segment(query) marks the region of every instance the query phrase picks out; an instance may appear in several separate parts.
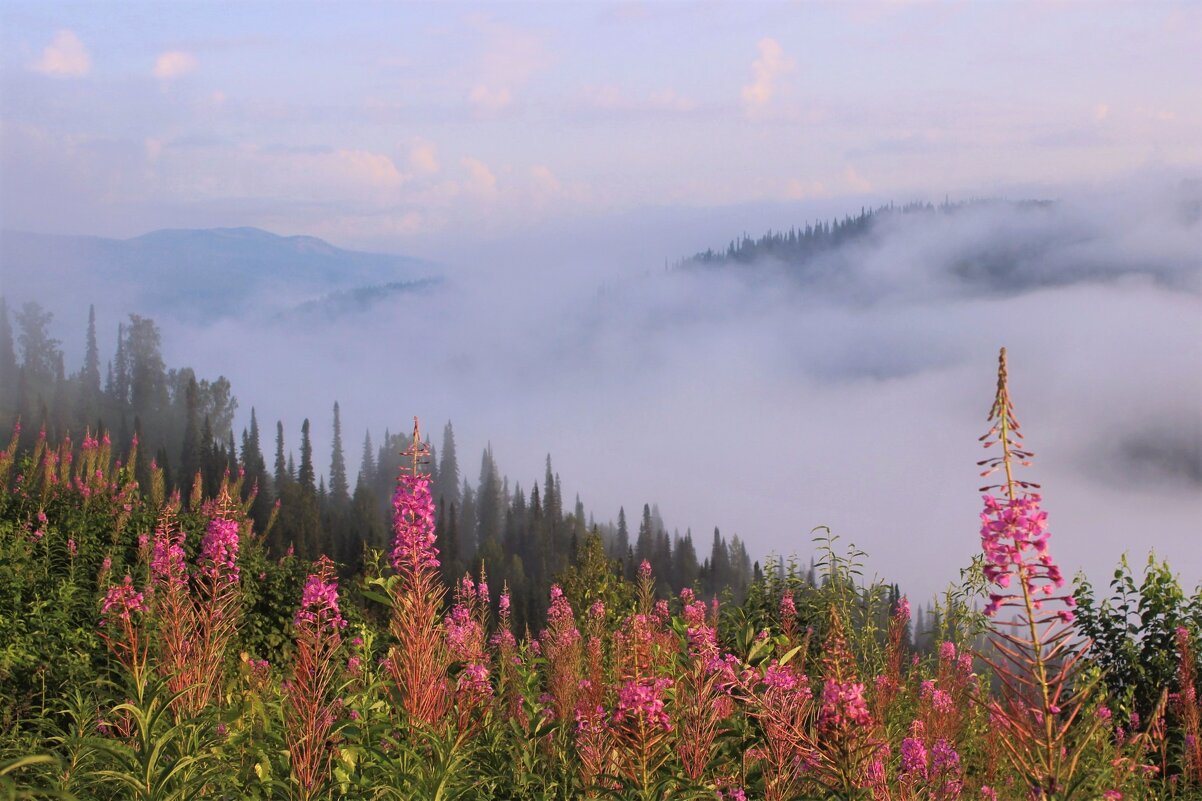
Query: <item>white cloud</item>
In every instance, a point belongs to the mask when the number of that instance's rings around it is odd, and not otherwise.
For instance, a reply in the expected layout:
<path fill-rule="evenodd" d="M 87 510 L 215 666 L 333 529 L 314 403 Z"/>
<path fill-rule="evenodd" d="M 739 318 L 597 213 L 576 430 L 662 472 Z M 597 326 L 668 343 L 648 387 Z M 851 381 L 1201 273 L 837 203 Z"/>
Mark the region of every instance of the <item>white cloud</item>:
<path fill-rule="evenodd" d="M 827 197 L 831 194 L 822 180 L 810 180 L 790 179 L 786 184 L 784 196 L 787 200 L 797 200 Z"/>
<path fill-rule="evenodd" d="M 854 167 L 849 166 L 845 169 L 843 177 L 845 185 L 850 192 L 857 193 L 868 192 L 872 190 L 873 186 L 872 182 L 860 174 Z"/>
<path fill-rule="evenodd" d="M 644 96 L 633 96 L 628 94 L 619 87 L 612 84 L 585 86 L 584 95 L 586 102 L 596 108 L 608 111 L 637 112 L 688 112 L 697 108 L 696 102 L 672 89 L 653 91 Z"/>
<path fill-rule="evenodd" d="M 147 137 L 144 141 L 144 148 L 146 160 L 152 163 L 157 162 L 162 154 L 164 146 L 164 142 L 160 139 L 152 137 Z"/>
<path fill-rule="evenodd" d="M 548 194 L 556 194 L 560 192 L 562 188 L 561 180 L 545 165 L 535 165 L 530 170 L 530 175 L 535 188 L 538 192 Z"/>
<path fill-rule="evenodd" d="M 469 102 L 481 111 L 492 112 L 499 111 L 510 105 L 512 101 L 512 96 L 510 90 L 504 87 L 494 87 L 484 84 L 477 84 L 470 92 L 468 96 Z"/>
<path fill-rule="evenodd" d="M 463 157 L 460 163 L 468 172 L 469 176 L 465 188 L 478 196 L 491 197 L 497 193 L 497 182 L 495 174 L 483 161 L 470 157 Z"/>
<path fill-rule="evenodd" d="M 480 112 L 493 113 L 503 110 L 512 104 L 515 92 L 525 85 L 533 74 L 544 68 L 549 60 L 542 38 L 533 32 L 501 22 L 486 15 L 472 15 L 467 22 L 481 38 L 479 62 L 475 66 L 478 76 L 466 98 Z"/>
<path fill-rule="evenodd" d="M 44 50 L 40 59 L 31 66 L 33 70 L 47 75 L 67 77 L 79 77 L 88 74 L 92 65 L 88 51 L 76 34 L 69 30 L 63 29 L 56 33 L 53 40 Z"/>
<path fill-rule="evenodd" d="M 410 146 L 408 159 L 412 169 L 419 173 L 429 175 L 439 173 L 440 165 L 437 155 L 437 150 L 433 144 L 424 140 L 417 140 Z"/>
<path fill-rule="evenodd" d="M 753 112 L 768 106 L 776 93 L 778 77 L 792 68 L 794 62 L 785 55 L 780 43 L 770 37 L 765 37 L 758 42 L 757 47 L 760 56 L 752 63 L 753 81 L 742 88 L 742 98 L 747 110 Z"/>
<path fill-rule="evenodd" d="M 183 51 L 167 51 L 162 53 L 157 58 L 152 73 L 157 78 L 161 80 L 170 80 L 193 71 L 197 65 L 197 59 L 190 53 Z"/>

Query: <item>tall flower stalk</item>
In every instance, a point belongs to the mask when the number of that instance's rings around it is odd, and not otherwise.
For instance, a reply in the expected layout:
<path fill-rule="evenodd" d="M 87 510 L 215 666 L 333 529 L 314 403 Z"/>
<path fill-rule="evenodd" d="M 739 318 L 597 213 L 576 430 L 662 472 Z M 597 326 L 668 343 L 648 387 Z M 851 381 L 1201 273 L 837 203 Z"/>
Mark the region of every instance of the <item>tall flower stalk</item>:
<path fill-rule="evenodd" d="M 1000 698 L 985 701 L 1001 734 L 1000 740 L 1011 763 L 1024 778 L 1033 799 L 1071 798 L 1079 759 L 1099 725 L 1092 723 L 1070 743 L 1068 734 L 1094 682 L 1076 686 L 1076 666 L 1086 651 L 1073 640 L 1074 598 L 1064 590 L 1064 576 L 1048 552 L 1047 514 L 1040 507 L 1039 485 L 1016 477 L 1016 468 L 1030 465 L 1033 454 L 1026 449 L 1009 393 L 1006 349 L 1000 351 L 996 395 L 988 417 L 991 427 L 982 439 L 985 448 L 996 448 L 995 455 L 979 462 L 982 477 L 1000 474 L 1002 481 L 984 487 L 981 537 L 985 560 L 983 574 L 992 587 L 985 614 L 993 619 L 990 636 L 993 654 L 982 655 L 1000 680 Z M 1002 611 L 1010 613 L 1008 619 L 998 618 Z"/>
<path fill-rule="evenodd" d="M 448 650 L 440 620 L 445 592 L 441 580 L 434 528 L 434 505 L 431 497 L 429 476 L 419 472 L 419 460 L 429 451 L 422 446 L 416 417 L 412 444 L 405 454 L 412 457 L 411 468 L 402 468 L 393 498 L 394 520 L 394 534 L 391 561 L 399 580 L 393 592 L 390 629 L 397 643 L 388 654 L 386 666 L 399 691 L 402 710 L 411 718 L 431 725 L 442 721 L 449 707 L 451 695 L 447 686 Z"/>
<path fill-rule="evenodd" d="M 284 733 L 290 756 L 292 774 L 298 789 L 298 797 L 304 801 L 317 795 L 329 775 L 338 713 L 341 708 L 338 687 L 342 669 L 338 656 L 341 645 L 341 631 L 347 624 L 340 611 L 333 563 L 324 555 L 317 563 L 317 572 L 308 576 L 294 621 L 297 645 L 290 676 L 284 684 Z"/>

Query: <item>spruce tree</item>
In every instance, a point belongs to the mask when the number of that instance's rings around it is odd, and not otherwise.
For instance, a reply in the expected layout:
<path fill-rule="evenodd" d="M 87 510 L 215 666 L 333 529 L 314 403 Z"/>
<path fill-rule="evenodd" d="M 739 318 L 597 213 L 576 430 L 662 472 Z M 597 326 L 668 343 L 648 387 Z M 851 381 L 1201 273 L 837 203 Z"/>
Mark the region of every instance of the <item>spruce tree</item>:
<path fill-rule="evenodd" d="M 334 402 L 333 441 L 330 474 L 330 495 L 332 503 L 337 507 L 344 507 L 349 501 L 349 490 L 344 453 L 342 444 L 340 414 L 339 404 Z"/>
<path fill-rule="evenodd" d="M 625 560 L 627 553 L 630 548 L 630 543 L 628 526 L 624 507 L 620 507 L 618 518 L 617 530 L 611 557 L 618 560 Z"/>
<path fill-rule="evenodd" d="M 638 563 L 651 559 L 654 548 L 654 535 L 652 518 L 649 504 L 644 504 L 635 550 L 635 556 Z"/>
<path fill-rule="evenodd" d="M 199 388 L 194 378 L 188 381 L 185 395 L 186 411 L 185 427 L 181 449 L 181 454 L 176 484 L 184 498 L 190 497 L 195 478 L 203 463 L 203 448 L 199 404 Z"/>
<path fill-rule="evenodd" d="M 312 447 L 310 437 L 310 423 L 307 417 L 303 422 L 301 430 L 301 460 L 298 481 L 304 490 L 314 495 L 316 494 L 316 476 L 313 461 Z"/>
<path fill-rule="evenodd" d="M 480 478 L 476 496 L 477 542 L 478 547 L 490 539 L 499 539 L 503 529 L 503 517 L 504 513 L 501 483 L 497 468 L 490 445 L 482 453 Z"/>
<path fill-rule="evenodd" d="M 287 483 L 291 471 L 286 462 L 284 443 L 284 431 L 282 421 L 277 421 L 277 430 L 274 472 L 276 496 L 281 498 L 284 485 Z"/>
<path fill-rule="evenodd" d="M 0 296 L 0 414 L 4 423 L 8 423 L 17 413 L 17 400 L 16 391 L 18 379 L 18 365 L 16 355 L 15 344 L 6 301 Z"/>
<path fill-rule="evenodd" d="M 460 501 L 459 483 L 460 479 L 453 428 L 449 420 L 444 427 L 441 454 L 441 459 L 438 472 L 438 483 L 435 488 L 437 497 L 443 498 L 448 503 L 448 508 L 458 506 Z"/>
<path fill-rule="evenodd" d="M 376 475 L 376 467 L 370 431 L 366 431 L 364 441 L 360 469 L 357 477 L 356 490 L 360 485 L 364 485 L 369 488 L 375 483 Z"/>
<path fill-rule="evenodd" d="M 99 353 L 97 341 L 95 318 L 95 306 L 90 305 L 86 339 L 84 364 L 79 375 L 79 396 L 77 414 L 78 421 L 89 427 L 100 414 L 101 390 L 99 364 Z M 0 361 L 4 357 L 0 351 Z M 4 333 L 0 332 L 0 338 Z"/>

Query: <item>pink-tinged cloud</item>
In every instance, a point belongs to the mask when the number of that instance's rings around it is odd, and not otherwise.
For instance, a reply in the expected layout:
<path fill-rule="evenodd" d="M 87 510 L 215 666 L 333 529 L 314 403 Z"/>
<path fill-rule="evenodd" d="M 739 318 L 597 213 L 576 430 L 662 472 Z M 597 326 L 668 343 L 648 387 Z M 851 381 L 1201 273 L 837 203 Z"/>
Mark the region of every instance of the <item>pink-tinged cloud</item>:
<path fill-rule="evenodd" d="M 88 74 L 91 67 L 91 58 L 85 46 L 75 33 L 69 30 L 64 29 L 58 31 L 51 42 L 43 51 L 41 58 L 30 66 L 34 71 L 57 77 L 80 77 Z"/>
<path fill-rule="evenodd" d="M 770 37 L 764 37 L 757 44 L 759 56 L 752 64 L 753 81 L 742 88 L 742 98 L 746 109 L 751 113 L 764 108 L 771 102 L 777 91 L 777 82 L 781 75 L 793 68 L 793 62 L 785 54 L 779 42 Z"/>
<path fill-rule="evenodd" d="M 185 51 L 167 51 L 158 55 L 152 71 L 153 76 L 161 80 L 170 80 L 193 71 L 197 65 L 197 60 L 195 56 Z"/>

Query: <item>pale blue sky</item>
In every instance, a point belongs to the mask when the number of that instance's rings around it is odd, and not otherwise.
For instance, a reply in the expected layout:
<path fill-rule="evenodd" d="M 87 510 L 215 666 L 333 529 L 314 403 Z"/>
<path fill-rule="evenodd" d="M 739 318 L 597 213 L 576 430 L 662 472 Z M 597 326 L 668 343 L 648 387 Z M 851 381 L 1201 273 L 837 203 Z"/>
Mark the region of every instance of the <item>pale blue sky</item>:
<path fill-rule="evenodd" d="M 1202 161 L 1202 6 L 1194 2 L 923 3 L 925 2 L 528 4 L 268 3 L 5 3 L 0 10 L 0 220 L 5 228 L 127 236 L 164 226 L 258 225 L 278 232 L 315 234 L 341 244 L 437 256 L 441 246 L 525 227 L 655 206 L 713 206 L 855 196 L 899 200 L 998 193 L 1012 188 L 1098 182 L 1150 167 L 1197 168 Z"/>

